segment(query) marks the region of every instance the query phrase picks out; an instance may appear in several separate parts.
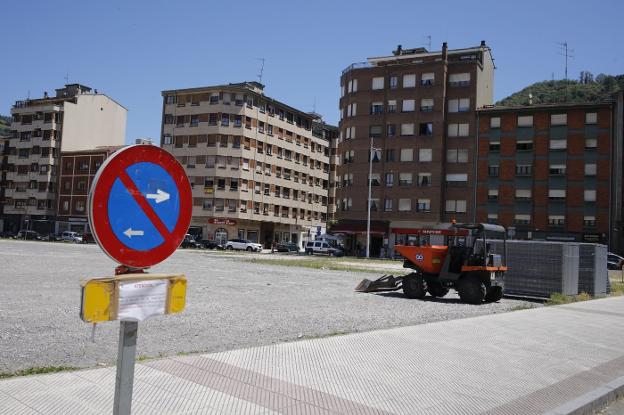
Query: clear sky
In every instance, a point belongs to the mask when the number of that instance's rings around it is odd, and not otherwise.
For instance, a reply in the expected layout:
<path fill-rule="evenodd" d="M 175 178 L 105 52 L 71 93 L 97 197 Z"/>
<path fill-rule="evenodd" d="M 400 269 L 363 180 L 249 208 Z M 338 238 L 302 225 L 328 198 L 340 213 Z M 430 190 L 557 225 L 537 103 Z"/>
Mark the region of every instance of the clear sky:
<path fill-rule="evenodd" d="M 303 110 L 311 111 L 314 105 L 330 124 L 338 121 L 339 78 L 342 68 L 371 56 L 389 55 L 400 43 L 405 48 L 426 46 L 430 35 L 432 50 L 439 50 L 444 40 L 452 48 L 474 46 L 485 40 L 492 49 L 497 67 L 495 74 L 495 99 L 500 99 L 535 81 L 564 77 L 564 57 L 560 56 L 558 42 L 567 41 L 575 56 L 569 63 L 569 78 L 576 78 L 581 70 L 615 75 L 624 73 L 624 0 L 586 1 L 401 1 L 297 1 L 167 1 L 163 0 L 37 1 L 4 1 L 0 18 L 1 56 L 0 75 L 0 114 L 8 114 L 15 100 L 40 96 L 64 85 L 67 73 L 70 83 L 83 83 L 107 94 L 128 108 L 127 142 L 139 137 L 158 139 L 160 133 L 162 90 L 258 79 L 261 63 L 259 58 L 265 58 L 263 78 L 266 94 Z"/>

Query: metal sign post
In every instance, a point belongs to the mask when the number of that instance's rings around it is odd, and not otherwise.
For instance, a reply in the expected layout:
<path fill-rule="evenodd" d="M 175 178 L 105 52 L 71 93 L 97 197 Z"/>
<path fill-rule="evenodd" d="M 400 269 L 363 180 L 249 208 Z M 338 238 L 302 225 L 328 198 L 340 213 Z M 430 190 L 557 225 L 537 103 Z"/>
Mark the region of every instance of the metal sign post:
<path fill-rule="evenodd" d="M 138 322 L 134 321 L 121 321 L 120 324 L 117 366 L 113 415 L 131 415 L 132 396 L 134 376 L 137 337 L 138 331 Z"/>
<path fill-rule="evenodd" d="M 138 322 L 153 316 L 180 312 L 184 309 L 186 293 L 186 278 L 182 275 L 153 275 L 142 273 L 144 269 L 162 262 L 176 250 L 184 238 L 190 224 L 192 209 L 192 195 L 189 181 L 183 168 L 171 154 L 157 147 L 149 145 L 136 145 L 124 148 L 111 155 L 102 165 L 95 177 L 89 195 L 89 223 L 96 241 L 106 254 L 122 265 L 116 269 L 115 277 L 88 280 L 82 286 L 81 317 L 84 321 L 94 323 L 101 321 L 120 320 L 119 340 L 113 414 L 118 415 L 131 415 L 131 410 L 138 327 Z"/>

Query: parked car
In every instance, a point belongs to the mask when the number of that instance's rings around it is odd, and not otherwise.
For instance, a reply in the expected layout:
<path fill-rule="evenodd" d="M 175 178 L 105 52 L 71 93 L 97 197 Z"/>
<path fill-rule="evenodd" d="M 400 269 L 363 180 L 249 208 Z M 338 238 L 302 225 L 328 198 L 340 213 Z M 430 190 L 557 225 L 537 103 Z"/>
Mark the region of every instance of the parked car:
<path fill-rule="evenodd" d="M 207 249 L 214 249 L 221 250 L 225 249 L 224 246 L 217 241 L 215 240 L 201 240 L 200 242 L 206 250 Z"/>
<path fill-rule="evenodd" d="M 240 250 L 253 251 L 260 252 L 263 248 L 261 244 L 255 243 L 247 240 L 241 239 L 233 239 L 226 242 L 225 248 L 228 250 Z"/>
<path fill-rule="evenodd" d="M 30 230 L 20 230 L 15 237 L 16 239 L 35 240 L 41 240 L 41 237 L 38 232 Z"/>
<path fill-rule="evenodd" d="M 612 253 L 609 252 L 607 258 L 607 268 L 610 270 L 621 270 L 624 266 L 624 257 L 622 257 L 616 254 Z"/>
<path fill-rule="evenodd" d="M 344 251 L 340 248 L 335 246 L 331 246 L 328 242 L 319 240 L 315 241 L 309 241 L 306 243 L 305 250 L 306 254 L 326 254 L 332 256 L 344 256 Z"/>
<path fill-rule="evenodd" d="M 76 232 L 70 231 L 64 231 L 61 235 L 61 240 L 63 241 L 77 243 L 82 243 L 83 239 L 81 235 Z"/>
<path fill-rule="evenodd" d="M 278 252 L 299 252 L 300 248 L 297 244 L 293 243 L 278 243 L 274 249 Z"/>
<path fill-rule="evenodd" d="M 181 242 L 180 247 L 185 248 L 196 248 L 200 249 L 204 247 L 203 246 L 202 243 L 196 241 L 196 240 L 194 236 L 190 234 L 186 234 L 183 241 Z"/>
<path fill-rule="evenodd" d="M 62 240 L 61 235 L 52 233 L 48 233 L 50 234 L 43 235 L 41 236 L 41 240 L 44 241 L 56 242 Z"/>
<path fill-rule="evenodd" d="M 17 235 L 13 232 L 9 231 L 5 232 L 1 232 L 0 234 L 0 238 L 15 238 L 16 236 Z"/>

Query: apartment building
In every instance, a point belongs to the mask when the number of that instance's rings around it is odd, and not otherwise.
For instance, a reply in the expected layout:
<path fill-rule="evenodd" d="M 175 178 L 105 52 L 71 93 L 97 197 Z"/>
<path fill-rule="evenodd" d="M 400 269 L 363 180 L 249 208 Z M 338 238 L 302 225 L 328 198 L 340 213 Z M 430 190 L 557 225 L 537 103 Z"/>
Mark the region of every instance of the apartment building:
<path fill-rule="evenodd" d="M 9 153 L 6 170 L 6 183 L 3 214 L 4 230 L 13 231 L 26 228 L 45 233 L 53 232 L 56 213 L 57 201 L 58 163 L 61 152 L 77 151 L 110 145 L 123 145 L 125 140 L 125 130 L 127 110 L 109 97 L 81 84 L 69 84 L 57 90 L 55 96 L 51 98 L 46 92 L 42 98 L 16 101 L 12 109 L 11 137 L 9 141 Z"/>
<path fill-rule="evenodd" d="M 329 143 L 326 138 L 312 132 L 315 116 L 264 95 L 264 86 L 256 81 L 223 85 L 163 91 L 162 147 L 172 153 L 184 167 L 193 187 L 193 213 L 190 232 L 201 234 L 202 238 L 224 242 L 229 239 L 242 238 L 261 243 L 269 247 L 274 240 L 298 243 L 324 232 L 327 220 L 329 161 Z"/>
<path fill-rule="evenodd" d="M 102 147 L 92 150 L 61 152 L 60 169 L 57 190 L 58 195 L 57 199 L 55 233 L 59 234 L 65 231 L 72 231 L 84 234 L 90 233 L 87 211 L 87 201 L 89 190 L 96 173 L 106 158 L 123 146 L 114 146 L 110 147 Z"/>
<path fill-rule="evenodd" d="M 509 228 L 516 238 L 567 241 L 579 241 L 615 244 L 621 236 L 621 204 L 622 136 L 615 140 L 613 120 L 614 111 L 618 106 L 614 103 L 598 104 L 577 104 L 531 105 L 512 107 L 496 106 L 477 110 L 479 129 L 476 198 L 476 220 L 502 224 Z M 620 183 L 614 187 L 613 182 Z"/>
<path fill-rule="evenodd" d="M 455 220 L 462 222 L 473 218 L 474 157 L 476 132 L 475 109 L 492 103 L 494 64 L 490 49 L 484 41 L 479 46 L 459 49 L 448 49 L 446 42 L 440 51 L 429 51 L 424 48 L 404 49 L 400 46 L 389 56 L 369 58 L 367 62 L 352 64 L 343 71 L 340 80 L 341 93 L 340 104 L 341 118 L 339 126 L 341 137 L 336 150 L 341 162 L 337 167 L 336 196 L 336 222 L 331 231 L 347 235 L 346 245 L 352 252 L 361 251 L 365 245 L 367 227 L 369 160 L 372 155 L 371 255 L 378 256 L 380 252 L 391 253 L 395 243 L 403 243 L 414 229 L 443 225 Z"/>
<path fill-rule="evenodd" d="M 336 210 L 335 195 L 337 177 L 336 179 L 337 172 L 336 168 L 339 161 L 337 150 L 339 139 L 339 128 L 336 126 L 328 124 L 323 120 L 321 115 L 314 113 L 309 113 L 314 117 L 312 127 L 312 134 L 316 137 L 321 138 L 329 144 L 329 179 L 327 213 L 327 220 L 330 225 L 335 219 Z"/>

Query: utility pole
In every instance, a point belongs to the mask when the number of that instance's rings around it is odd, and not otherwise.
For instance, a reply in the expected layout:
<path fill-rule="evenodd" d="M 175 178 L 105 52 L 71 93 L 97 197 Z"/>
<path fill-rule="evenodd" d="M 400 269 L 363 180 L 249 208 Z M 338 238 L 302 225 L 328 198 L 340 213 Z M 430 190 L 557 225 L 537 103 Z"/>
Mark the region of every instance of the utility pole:
<path fill-rule="evenodd" d="M 568 48 L 568 44 L 567 41 L 565 41 L 557 44 L 560 46 L 560 50 L 559 54 L 565 57 L 565 67 L 564 71 L 565 75 L 565 101 L 567 101 L 568 81 L 568 59 L 572 59 L 574 58 L 573 54 L 573 50 Z"/>
<path fill-rule="evenodd" d="M 265 58 L 259 58 L 257 59 L 261 61 L 261 64 L 260 73 L 257 75 L 259 80 L 259 83 L 262 84 L 263 71 L 265 62 Z"/>

